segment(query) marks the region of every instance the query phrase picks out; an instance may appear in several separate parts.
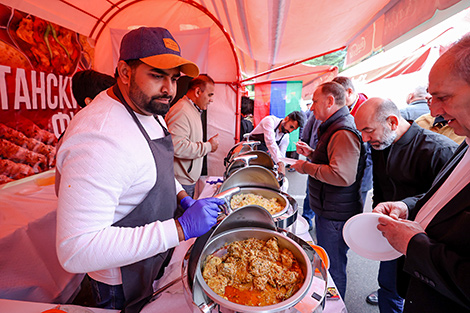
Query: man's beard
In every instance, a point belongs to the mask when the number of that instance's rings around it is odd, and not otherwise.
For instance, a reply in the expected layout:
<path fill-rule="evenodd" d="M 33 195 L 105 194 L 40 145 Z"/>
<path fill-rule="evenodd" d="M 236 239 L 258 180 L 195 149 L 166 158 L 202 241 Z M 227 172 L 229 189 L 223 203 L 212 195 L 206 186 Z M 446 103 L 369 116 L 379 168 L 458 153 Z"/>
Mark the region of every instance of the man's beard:
<path fill-rule="evenodd" d="M 141 109 L 145 112 L 148 112 L 154 115 L 165 115 L 169 110 L 172 97 L 168 95 L 165 95 L 149 97 L 145 94 L 142 91 L 139 87 L 135 82 L 134 77 L 131 77 L 129 89 L 129 96 L 135 105 Z M 169 99 L 168 103 L 164 102 L 160 102 L 159 100 L 164 100 Z"/>
<path fill-rule="evenodd" d="M 280 127 L 280 131 L 285 134 L 288 133 L 289 133 L 286 128 L 285 129 L 282 123 L 281 123 Z"/>
<path fill-rule="evenodd" d="M 374 142 L 375 143 L 370 142 L 371 146 L 376 150 L 383 150 L 387 148 L 392 145 L 397 136 L 397 135 L 396 131 L 393 131 L 388 128 L 384 128 L 384 133 L 382 141 L 378 141 Z"/>

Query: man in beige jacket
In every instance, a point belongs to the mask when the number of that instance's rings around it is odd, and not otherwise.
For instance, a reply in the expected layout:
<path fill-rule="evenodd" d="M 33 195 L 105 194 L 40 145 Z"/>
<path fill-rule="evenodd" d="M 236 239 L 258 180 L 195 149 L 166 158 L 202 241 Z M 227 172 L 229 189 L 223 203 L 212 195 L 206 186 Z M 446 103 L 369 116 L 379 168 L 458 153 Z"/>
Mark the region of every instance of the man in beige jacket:
<path fill-rule="evenodd" d="M 219 143 L 217 139 L 218 134 L 212 137 L 206 142 L 203 141 L 203 131 L 201 118 L 201 114 L 213 100 L 215 86 L 212 78 L 205 74 L 202 74 L 190 81 L 186 95 L 171 107 L 165 118 L 167 124 L 172 137 L 174 148 L 174 169 L 176 178 L 190 196 L 194 198 L 195 185 L 201 174 L 203 162 L 203 157 L 209 153 L 217 150 Z"/>

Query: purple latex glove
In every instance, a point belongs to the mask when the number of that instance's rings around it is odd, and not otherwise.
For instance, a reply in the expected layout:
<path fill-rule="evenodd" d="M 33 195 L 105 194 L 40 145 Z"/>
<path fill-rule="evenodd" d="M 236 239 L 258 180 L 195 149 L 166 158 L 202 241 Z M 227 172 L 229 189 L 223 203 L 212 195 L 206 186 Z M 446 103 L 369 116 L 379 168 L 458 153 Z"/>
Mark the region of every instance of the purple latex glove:
<path fill-rule="evenodd" d="M 187 196 L 180 201 L 180 204 L 185 211 L 197 201 L 192 198 L 193 197 Z"/>
<path fill-rule="evenodd" d="M 178 220 L 184 232 L 185 240 L 187 240 L 194 237 L 198 237 L 204 234 L 211 229 L 211 227 L 215 225 L 217 221 L 217 217 L 220 210 L 218 206 L 224 204 L 226 200 L 215 198 L 204 198 L 206 199 L 197 200 L 188 208 Z"/>

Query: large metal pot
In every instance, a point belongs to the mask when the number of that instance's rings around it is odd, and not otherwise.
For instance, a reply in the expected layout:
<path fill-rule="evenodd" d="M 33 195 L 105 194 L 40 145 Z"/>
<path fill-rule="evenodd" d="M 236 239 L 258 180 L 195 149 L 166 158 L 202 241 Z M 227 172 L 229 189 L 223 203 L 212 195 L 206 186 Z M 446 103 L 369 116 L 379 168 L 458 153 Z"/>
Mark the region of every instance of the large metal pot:
<path fill-rule="evenodd" d="M 272 215 L 272 217 L 277 227 L 285 229 L 291 231 L 291 227 L 297 219 L 297 215 L 298 207 L 296 200 L 286 193 L 279 191 L 267 188 L 259 187 L 239 187 L 239 191 L 235 192 L 230 192 L 226 195 L 222 195 L 226 192 L 232 190 L 230 189 L 225 191 L 221 194 L 215 196 L 215 197 L 224 198 L 226 202 L 228 209 L 228 213 L 232 212 L 237 209 L 231 208 L 231 200 L 235 195 L 242 194 L 246 194 L 250 193 L 262 196 L 269 199 L 272 198 L 276 198 L 283 208 L 282 210 Z"/>
<path fill-rule="evenodd" d="M 232 199 L 235 195 L 250 194 L 258 195 L 263 197 L 267 199 L 275 198 L 282 208 L 279 212 L 272 214 L 273 218 L 277 217 L 285 213 L 288 209 L 290 205 L 288 201 L 286 196 L 281 193 L 277 191 L 265 188 L 253 187 L 246 187 L 242 188 L 241 187 L 239 192 L 230 194 L 231 195 L 225 199 L 230 205 L 230 211 L 237 210 L 231 206 Z"/>
<path fill-rule="evenodd" d="M 267 196 L 269 198 L 274 197 L 278 198 L 281 203 L 286 203 L 285 209 L 281 212 L 273 216 L 276 226 L 287 230 L 292 231 L 292 228 L 297 218 L 298 206 L 297 201 L 285 192 L 280 191 L 280 187 L 274 175 L 266 168 L 254 165 L 240 169 L 224 181 L 214 196 L 216 196 L 229 190 L 236 187 L 240 187 L 240 193 L 253 193 Z M 228 206 L 230 211 L 230 200 L 234 193 L 231 193 L 225 198 Z"/>
<path fill-rule="evenodd" d="M 225 232 L 211 239 L 206 245 L 200 256 L 196 272 L 196 278 L 203 290 L 210 299 L 218 304 L 222 307 L 226 308 L 235 312 L 281 312 L 297 304 L 305 295 L 311 284 L 313 274 L 311 264 L 307 255 L 303 249 L 292 240 L 275 231 L 259 228 L 240 228 Z M 280 248 L 286 248 L 291 251 L 298 261 L 305 278 L 304 282 L 300 289 L 292 296 L 286 300 L 274 305 L 259 307 L 253 307 L 242 305 L 229 301 L 218 295 L 207 285 L 202 276 L 202 272 L 204 268 L 206 257 L 216 252 L 224 254 L 224 247 L 229 243 L 250 238 L 256 238 L 262 240 L 267 240 L 273 237 L 277 237 Z"/>
<path fill-rule="evenodd" d="M 193 313 L 240 312 L 299 312 L 297 308 L 302 312 L 322 312 L 326 290 L 328 274 L 324 262 L 314 249 L 307 243 L 292 233 L 275 227 L 272 217 L 265 209 L 258 206 L 247 206 L 239 209 L 230 214 L 209 232 L 198 238 L 188 250 L 182 264 L 182 272 L 183 290 L 185 298 Z M 310 277 L 311 281 L 306 278 L 304 285 L 310 285 L 309 289 L 300 289 L 289 302 L 284 302 L 276 306 L 265 306 L 264 309 L 242 306 L 244 310 L 234 310 L 233 306 L 226 307 L 219 302 L 220 298 L 213 295 L 214 300 L 201 285 L 201 271 L 206 256 L 222 247 L 225 243 L 253 237 L 261 239 L 266 239 L 274 236 L 282 243 L 282 247 L 289 248 L 303 265 L 302 269 L 306 277 Z"/>

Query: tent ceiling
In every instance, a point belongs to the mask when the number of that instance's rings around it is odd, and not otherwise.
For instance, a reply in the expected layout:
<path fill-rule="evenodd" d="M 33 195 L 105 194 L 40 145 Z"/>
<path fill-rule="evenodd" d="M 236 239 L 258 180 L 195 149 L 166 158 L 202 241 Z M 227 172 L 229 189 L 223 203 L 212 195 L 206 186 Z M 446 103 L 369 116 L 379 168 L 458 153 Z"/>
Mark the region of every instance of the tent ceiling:
<path fill-rule="evenodd" d="M 110 0 L 1 0 L 5 4 L 62 25 L 99 41 L 107 36 L 110 27 L 126 29 L 136 20 L 140 21 L 140 25 L 157 26 L 165 26 L 170 21 L 161 12 L 155 14 L 156 10 L 149 9 L 153 4 L 157 7 L 163 2 L 172 2 L 181 11 L 198 11 L 193 18 L 185 17 L 186 21 L 169 29 L 178 30 L 205 27 L 208 21 L 215 21 L 227 40 L 231 42 L 241 72 L 249 77 L 292 62 L 317 55 L 346 46 L 358 37 L 378 20 L 384 21 L 385 28 L 382 45 L 386 45 L 423 21 L 418 6 L 426 7 L 426 19 L 438 9 L 443 10 L 455 4 L 460 0 L 357 0 L 353 1 L 335 0 L 324 1 L 320 0 L 303 1 L 299 0 Z M 395 30 L 389 27 L 392 22 L 399 27 Z M 201 12 L 210 18 L 201 18 Z M 134 18 L 128 18 L 131 13 Z"/>

